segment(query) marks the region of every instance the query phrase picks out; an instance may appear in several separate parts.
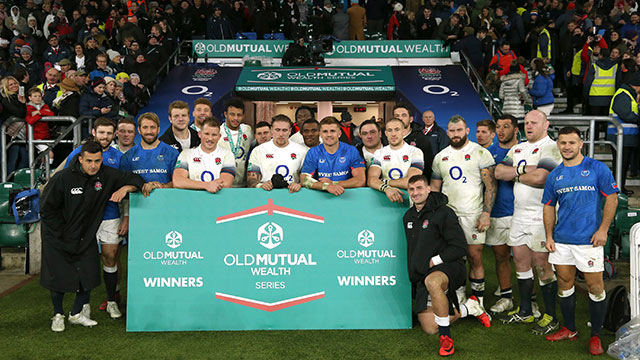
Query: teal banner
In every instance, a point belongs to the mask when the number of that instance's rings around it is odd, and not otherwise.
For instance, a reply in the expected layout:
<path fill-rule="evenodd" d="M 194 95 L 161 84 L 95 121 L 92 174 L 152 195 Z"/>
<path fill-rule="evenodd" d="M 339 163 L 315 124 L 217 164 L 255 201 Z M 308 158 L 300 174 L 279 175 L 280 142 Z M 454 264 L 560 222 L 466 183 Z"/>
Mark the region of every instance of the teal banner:
<path fill-rule="evenodd" d="M 318 100 L 339 98 L 345 100 L 366 99 L 370 100 L 388 98 L 393 96 L 396 90 L 394 78 L 390 67 L 244 67 L 236 84 L 235 89 L 240 96 L 258 100 L 274 100 L 285 98 L 292 100 L 302 100 L 313 99 Z"/>
<path fill-rule="evenodd" d="M 334 42 L 334 48 L 331 53 L 325 54 L 325 58 L 450 58 L 449 48 L 444 46 L 444 42 L 440 40 L 398 40 L 390 41 L 382 40 L 360 41 L 348 41 Z M 192 47 L 194 56 L 199 57 L 227 58 L 231 57 L 256 56 L 279 58 L 283 56 L 291 41 L 287 40 L 193 40 Z"/>
<path fill-rule="evenodd" d="M 156 190 L 147 199 L 136 193 L 131 196 L 131 214 L 128 277 L 127 331 L 255 330 L 265 329 L 406 329 L 411 327 L 411 287 L 407 277 L 406 248 L 402 219 L 407 205 L 392 204 L 382 193 L 365 188 L 348 190 L 340 198 L 324 192 L 305 190 L 290 195 L 287 190 L 225 189 L 217 194 L 174 189 Z"/>

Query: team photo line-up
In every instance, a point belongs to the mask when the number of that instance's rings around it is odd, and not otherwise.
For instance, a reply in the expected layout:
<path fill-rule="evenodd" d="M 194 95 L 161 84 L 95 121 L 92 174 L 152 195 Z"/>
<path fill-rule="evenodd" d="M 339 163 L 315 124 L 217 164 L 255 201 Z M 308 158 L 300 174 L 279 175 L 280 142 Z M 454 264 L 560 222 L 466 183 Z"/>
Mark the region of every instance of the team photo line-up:
<path fill-rule="evenodd" d="M 561 128 L 556 142 L 547 135 L 549 123 L 544 112 L 535 109 L 526 114 L 524 121 L 525 142 L 518 142 L 518 120 L 510 115 L 477 123 L 477 143 L 470 141 L 467 120 L 457 114 L 449 119 L 446 129 L 439 127 L 431 110 L 422 113 L 423 126 L 416 123 L 410 105 L 399 103 L 393 108 L 393 117 L 384 122 L 372 118 L 355 127 L 349 112 L 316 120 L 310 107 L 297 108 L 294 121 L 282 114 L 256 124 L 254 129 L 245 123 L 245 105 L 241 99 L 231 98 L 224 105 L 224 124 L 212 116 L 212 102 L 203 98 L 195 100 L 192 112 L 187 102 L 173 101 L 167 109 L 171 126 L 160 136 L 159 117 L 153 113 L 140 114 L 136 124 L 131 118 L 122 118 L 117 124 L 106 118 L 95 119 L 91 138 L 72 152 L 44 189 L 40 202 L 42 221 L 42 260 L 41 285 L 50 291 L 54 312 L 50 329 L 57 333 L 65 330 L 64 293 L 77 293 L 67 322 L 90 327 L 98 324 L 91 318 L 90 291 L 101 284 L 100 260 L 107 298 L 100 306 L 113 319 L 121 318 L 119 281 L 121 245 L 129 230 L 128 193 L 140 190 L 145 198 L 159 188 L 201 189 L 214 194 L 230 187 L 253 187 L 268 191 L 285 188 L 292 194 L 304 187 L 340 196 L 350 188 L 369 187 L 384 193 L 389 201 L 402 203 L 407 193 L 411 204 L 403 219 L 407 245 L 408 276 L 412 284 L 415 313 L 424 332 L 441 336 L 439 354 L 445 356 L 455 353 L 449 324 L 460 318 L 474 315 L 484 327 L 491 327 L 492 315 L 504 323 L 530 323 L 532 333 L 545 336 L 548 341 L 575 340 L 578 334 L 574 318 L 576 299 L 574 280 L 577 269 L 584 273 L 588 290 L 591 327 L 588 352 L 595 355 L 604 353 L 599 336 L 604 320 L 606 295 L 603 282 L 604 246 L 617 203 L 618 187 L 607 165 L 583 155 L 581 133 L 574 127 Z M 485 311 L 485 270 L 481 259 L 484 244 L 489 245 L 495 256 L 499 300 Z M 513 258 L 520 297 L 518 304 L 512 298 L 511 257 Z M 539 282 L 545 308 L 537 307 L 534 278 Z M 561 326 L 555 309 L 558 296 L 563 322 Z M 467 298 L 464 286 L 468 278 L 472 292 Z M 135 145 L 136 129 L 141 141 Z"/>

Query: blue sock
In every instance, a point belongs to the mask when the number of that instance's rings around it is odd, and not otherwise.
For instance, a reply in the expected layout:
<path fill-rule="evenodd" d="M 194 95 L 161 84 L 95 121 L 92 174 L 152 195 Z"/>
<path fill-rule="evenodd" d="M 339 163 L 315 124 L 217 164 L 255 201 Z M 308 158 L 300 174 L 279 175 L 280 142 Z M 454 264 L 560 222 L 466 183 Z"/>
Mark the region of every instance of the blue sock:
<path fill-rule="evenodd" d="M 534 278 L 529 278 L 527 279 L 518 279 L 518 285 L 520 292 L 520 313 L 524 315 L 532 315 L 532 294 L 534 283 Z"/>
<path fill-rule="evenodd" d="M 512 289 L 510 286 L 509 288 L 503 289 L 501 289 L 500 293 L 500 297 L 503 298 L 512 298 Z"/>
<path fill-rule="evenodd" d="M 438 325 L 439 335 L 443 336 L 447 336 L 451 337 L 450 328 L 450 326 L 442 326 Z"/>
<path fill-rule="evenodd" d="M 576 295 L 576 294 L 574 293 L 567 297 L 560 297 L 560 306 L 563 317 L 563 323 L 566 328 L 574 333 L 576 331 L 575 322 Z"/>
<path fill-rule="evenodd" d="M 541 286 L 542 291 L 545 305 L 545 313 L 555 318 L 556 316 L 556 304 L 557 284 L 557 280 L 552 282 Z"/>
<path fill-rule="evenodd" d="M 589 304 L 589 308 L 591 324 L 591 336 L 599 335 L 599 333 L 603 325 L 605 315 L 606 311 L 606 302 L 604 298 L 602 301 L 594 301 L 590 295 Z"/>

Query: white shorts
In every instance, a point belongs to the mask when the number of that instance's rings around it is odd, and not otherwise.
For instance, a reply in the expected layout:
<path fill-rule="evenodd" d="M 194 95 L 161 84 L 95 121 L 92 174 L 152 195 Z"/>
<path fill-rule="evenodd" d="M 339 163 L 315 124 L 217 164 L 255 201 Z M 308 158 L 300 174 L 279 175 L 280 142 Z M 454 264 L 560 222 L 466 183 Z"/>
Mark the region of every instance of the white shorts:
<path fill-rule="evenodd" d="M 465 235 L 466 240 L 469 245 L 481 245 L 485 243 L 486 236 L 486 232 L 479 232 L 476 227 L 478 218 L 479 218 L 480 214 L 476 215 L 466 216 L 458 216 L 459 222 L 462 228 Z"/>
<path fill-rule="evenodd" d="M 595 247 L 592 245 L 575 245 L 555 243 L 556 251 L 549 253 L 549 263 L 556 265 L 572 265 L 582 272 L 589 273 L 603 272 L 604 268 L 604 250 L 603 246 Z"/>
<path fill-rule="evenodd" d="M 490 226 L 486 233 L 486 244 L 494 246 L 497 245 L 503 245 L 507 244 L 509 237 L 509 232 L 511 225 L 512 216 L 504 216 L 506 217 L 494 218 L 490 218 Z"/>
<path fill-rule="evenodd" d="M 543 223 L 529 224 L 525 224 L 516 222 L 512 222 L 509 232 L 509 238 L 507 245 L 512 247 L 516 246 L 527 245 L 532 251 L 539 252 L 547 252 L 545 247 L 546 241 L 546 235 Z"/>
<path fill-rule="evenodd" d="M 96 234 L 97 240 L 102 244 L 119 244 L 123 238 L 117 234 L 120 223 L 120 219 L 103 220 L 101 223 Z"/>

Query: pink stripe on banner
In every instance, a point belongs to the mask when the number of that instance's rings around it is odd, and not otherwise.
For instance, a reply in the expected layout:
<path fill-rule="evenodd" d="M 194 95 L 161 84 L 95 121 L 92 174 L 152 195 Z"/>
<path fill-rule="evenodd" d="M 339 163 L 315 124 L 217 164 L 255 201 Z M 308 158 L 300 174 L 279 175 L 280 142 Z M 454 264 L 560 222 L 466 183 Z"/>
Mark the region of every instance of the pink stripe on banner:
<path fill-rule="evenodd" d="M 324 298 L 326 292 L 322 291 L 317 293 L 302 296 L 277 302 L 269 303 L 251 299 L 244 298 L 232 295 L 216 292 L 216 299 L 225 301 L 269 312 L 272 312 L 291 307 L 316 300 Z"/>

